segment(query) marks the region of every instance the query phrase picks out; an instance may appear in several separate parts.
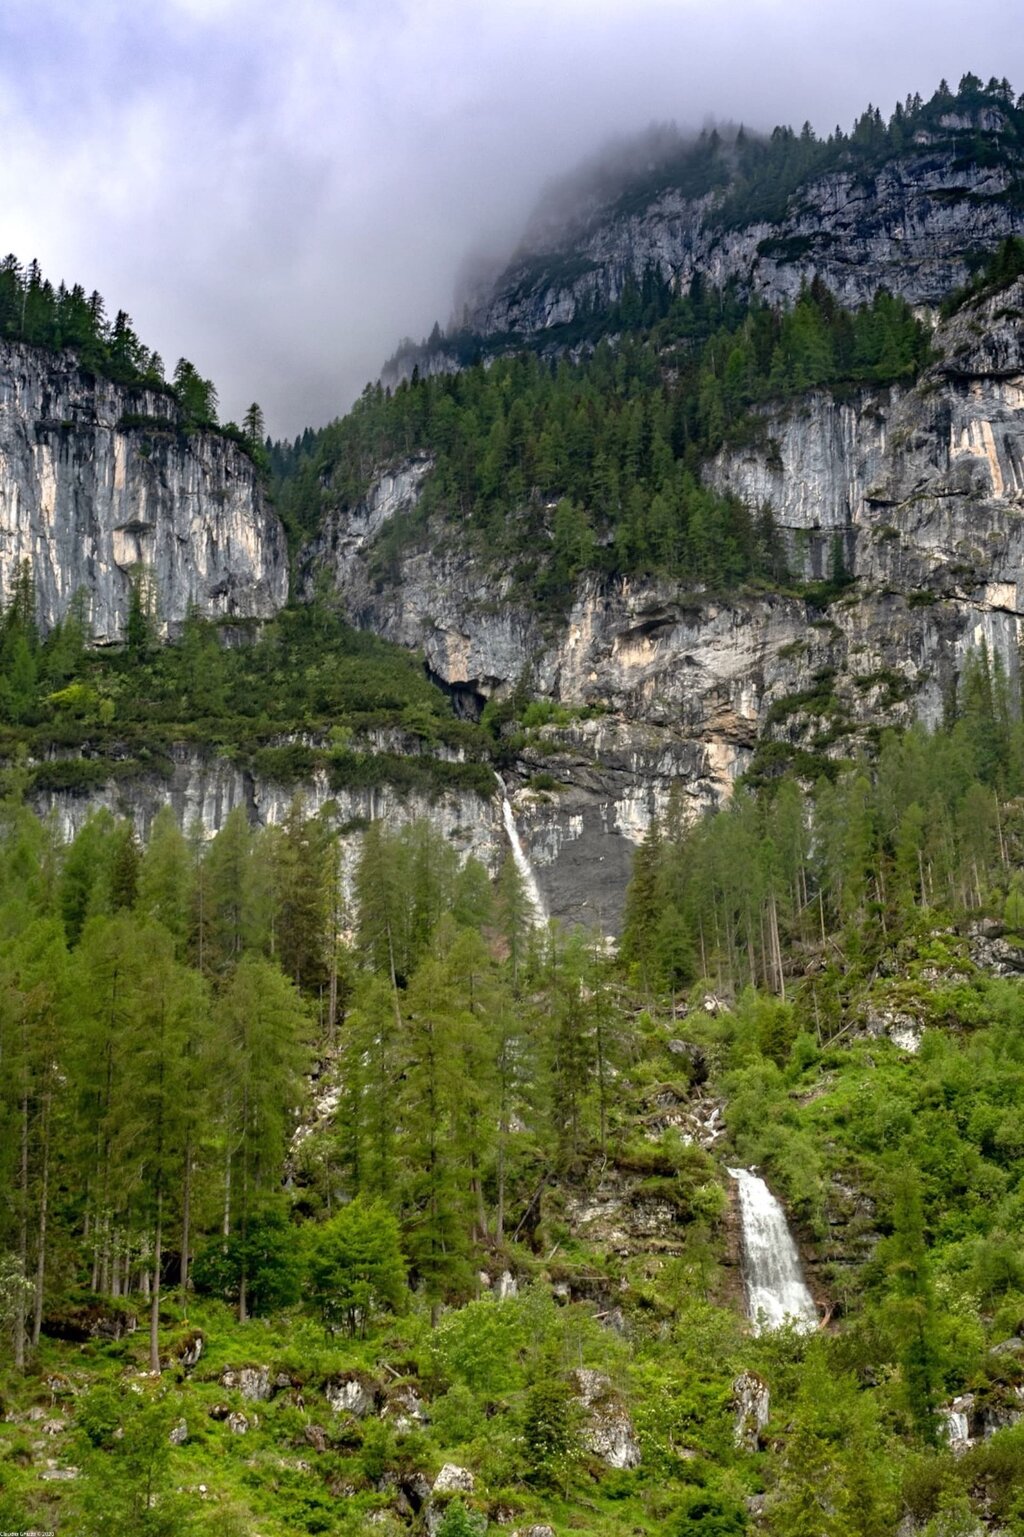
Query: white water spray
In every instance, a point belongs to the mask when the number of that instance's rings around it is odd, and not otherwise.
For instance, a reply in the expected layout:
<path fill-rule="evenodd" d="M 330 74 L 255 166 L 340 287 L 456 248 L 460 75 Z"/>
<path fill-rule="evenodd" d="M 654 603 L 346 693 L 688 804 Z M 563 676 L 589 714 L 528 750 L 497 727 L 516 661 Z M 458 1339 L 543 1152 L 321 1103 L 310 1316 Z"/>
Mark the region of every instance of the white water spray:
<path fill-rule="evenodd" d="M 518 835 L 513 812 L 504 782 L 496 772 L 496 778 L 502 797 L 502 815 L 514 862 L 522 881 L 535 928 L 547 925 L 548 913 L 535 874 Z"/>
<path fill-rule="evenodd" d="M 809 1332 L 818 1326 L 817 1309 L 803 1278 L 798 1254 L 787 1225 L 783 1209 L 762 1179 L 749 1170 L 729 1168 L 728 1173 L 737 1181 L 742 1235 L 742 1266 L 749 1315 L 756 1333 L 780 1327 L 788 1322 L 802 1332 Z"/>

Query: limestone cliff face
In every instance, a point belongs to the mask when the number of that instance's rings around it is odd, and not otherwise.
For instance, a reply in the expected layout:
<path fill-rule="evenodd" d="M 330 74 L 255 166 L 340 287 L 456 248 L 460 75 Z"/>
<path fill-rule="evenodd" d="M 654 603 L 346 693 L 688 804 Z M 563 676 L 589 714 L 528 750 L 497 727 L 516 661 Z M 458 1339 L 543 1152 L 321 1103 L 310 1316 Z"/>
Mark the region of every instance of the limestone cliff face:
<path fill-rule="evenodd" d="M 913 388 L 866 392 L 842 403 L 823 393 L 766 413 L 760 446 L 718 454 L 706 478 L 758 507 L 770 501 L 793 565 L 805 576 L 827 576 L 837 539 L 854 584 L 826 609 L 784 594 L 724 598 L 681 592 L 675 583 L 628 579 L 583 581 L 563 625 L 545 628 L 511 592 L 508 577 L 468 549 L 449 528 L 430 528 L 384 584 L 371 577 L 371 506 L 380 512 L 384 490 L 376 488 L 365 507 L 335 521 L 306 553 L 308 571 L 327 569 L 355 622 L 423 651 L 434 675 L 467 701 L 508 691 L 521 679 L 578 717 L 529 733 L 516 765 L 516 808 L 521 834 L 553 913 L 608 928 L 616 922 L 633 847 L 674 790 L 694 812 L 721 801 L 764 738 L 827 752 L 848 753 L 865 727 L 914 717 L 937 723 L 969 648 L 984 639 L 1016 677 L 1024 607 L 1024 292 L 1023 281 L 986 303 L 965 309 L 936 333 L 937 362 Z M 391 515 L 413 505 L 426 468 L 419 462 L 389 477 Z M 541 772 L 561 788 L 529 788 Z"/>
<path fill-rule="evenodd" d="M 985 636 L 1015 675 L 1018 664 L 1016 638 L 1024 604 L 1024 281 L 981 304 L 964 309 L 935 334 L 939 359 L 913 389 L 866 394 L 842 407 L 820 394 L 783 413 L 766 413 L 764 446 L 735 455 L 722 452 L 708 471 L 708 480 L 756 505 L 770 501 L 797 567 L 807 575 L 824 575 L 830 549 L 838 535 L 848 569 L 859 579 L 857 609 L 896 593 L 928 609 L 930 631 L 960 629 L 955 654 Z"/>
<path fill-rule="evenodd" d="M 129 609 L 133 581 L 143 574 L 162 633 L 174 628 L 194 605 L 206 617 L 270 617 L 286 601 L 288 586 L 287 550 L 282 526 L 265 501 L 252 463 L 234 444 L 214 433 L 181 433 L 173 401 L 159 392 L 126 389 L 82 371 L 73 355 L 0 342 L 0 591 L 7 592 L 22 562 L 28 560 L 35 580 L 40 624 L 47 629 L 60 620 L 77 592 L 83 592 L 93 633 L 98 643 L 120 638 Z"/>
<path fill-rule="evenodd" d="M 543 621 L 505 571 L 439 517 L 384 560 L 379 536 L 417 506 L 432 463 L 426 456 L 385 467 L 361 505 L 332 517 L 303 553 L 301 579 L 308 595 L 326 575 L 354 623 L 423 653 L 428 668 L 468 713 L 522 685 L 561 707 L 553 720 L 516 738 L 507 784 L 518 828 L 552 915 L 607 931 L 617 927 L 634 847 L 672 798 L 693 815 L 723 800 L 762 744 L 845 756 L 879 723 L 939 719 L 969 648 L 984 639 L 1016 678 L 1024 613 L 1024 281 L 938 327 L 934 363 L 917 384 L 838 398 L 824 392 L 761 410 L 761 430 L 744 449 L 723 449 L 704 470 L 706 481 L 757 508 L 770 503 L 794 575 L 822 579 L 840 558 L 853 583 L 828 606 L 786 592 L 716 596 L 657 579 L 584 579 L 562 621 Z M 160 626 L 171 631 L 193 604 L 210 617 L 271 616 L 287 597 L 286 543 L 244 456 L 216 434 L 182 435 L 167 397 L 92 380 L 71 358 L 0 346 L 0 581 L 5 587 L 26 558 L 35 576 L 42 625 L 52 625 L 82 589 L 98 641 L 119 637 L 140 570 L 155 593 Z M 869 298 L 880 285 L 929 306 L 967 275 L 965 254 L 1024 229 L 1024 211 L 1008 193 L 1015 170 L 1007 158 L 993 169 L 922 143 L 866 181 L 839 172 L 806 186 L 779 223 L 724 228 L 711 203 L 667 190 L 637 209 L 603 208 L 511 270 L 481 299 L 471 321 L 482 333 L 534 335 L 574 316 L 580 301 L 611 300 L 652 265 L 680 286 L 698 272 L 716 284 L 735 277 L 773 301 L 792 299 L 804 279 L 819 273 L 847 304 Z M 214 833 L 236 803 L 261 822 L 281 818 L 293 792 L 182 749 L 170 783 L 138 781 L 81 798 L 58 794 L 41 803 L 72 829 L 98 801 L 127 812 L 141 827 L 168 796 L 182 819 Z M 462 849 L 495 861 L 505 846 L 500 798 L 399 796 L 389 789 L 336 795 L 317 781 L 304 788 L 312 809 L 334 800 L 340 828 L 361 818 L 431 816 Z"/>
<path fill-rule="evenodd" d="M 421 818 L 431 819 L 462 857 L 474 856 L 494 871 L 504 849 L 500 805 L 469 791 L 399 792 L 387 784 L 349 789 L 332 789 L 323 773 L 298 786 L 281 784 L 190 744 L 173 748 L 171 774 L 112 779 L 108 785 L 81 793 L 69 790 L 36 792 L 32 800 L 38 814 L 54 819 L 64 839 L 72 839 L 91 815 L 102 809 L 131 820 L 143 841 L 160 808 L 169 804 L 182 828 L 208 838 L 217 834 L 231 812 L 240 807 L 254 826 L 279 825 L 284 821 L 296 796 L 300 794 L 307 815 L 324 815 L 339 832 L 343 883 L 348 894 L 365 827 L 370 820 L 383 819 L 394 829 Z"/>
<path fill-rule="evenodd" d="M 582 305 L 615 301 L 629 278 L 638 281 L 651 269 L 683 290 L 697 273 L 716 287 L 734 279 L 773 303 L 793 301 L 803 283 L 819 275 L 847 306 L 869 300 L 881 285 L 913 304 L 934 305 L 968 277 L 967 253 L 993 248 L 1006 236 L 1024 231 L 1024 211 L 1011 194 L 1019 169 L 1009 153 L 997 165 L 985 166 L 972 157 L 969 140 L 962 150 L 919 143 L 871 176 L 851 170 L 827 174 L 799 189 L 780 220 L 725 227 L 717 217 L 718 194 L 689 199 L 673 188 L 654 195 L 641 207 L 597 207 L 585 222 L 512 263 L 468 311 L 467 328 L 483 335 L 533 335 L 573 319 Z"/>

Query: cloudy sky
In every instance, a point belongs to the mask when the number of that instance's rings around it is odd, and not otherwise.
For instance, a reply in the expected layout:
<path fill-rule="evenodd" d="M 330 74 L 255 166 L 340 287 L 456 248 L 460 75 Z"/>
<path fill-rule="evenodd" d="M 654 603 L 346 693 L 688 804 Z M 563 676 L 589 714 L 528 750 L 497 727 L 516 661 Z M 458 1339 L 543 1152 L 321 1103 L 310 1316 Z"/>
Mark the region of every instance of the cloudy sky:
<path fill-rule="evenodd" d="M 101 289 L 111 311 L 123 306 L 169 366 L 183 353 L 219 385 L 223 418 L 259 399 L 275 436 L 327 421 L 347 405 L 404 334 L 420 337 L 449 315 L 457 275 L 467 252 L 508 249 L 542 186 L 613 136 L 665 120 L 698 127 L 711 115 L 762 126 L 808 119 L 821 131 L 850 122 L 869 100 L 882 106 L 970 70 L 1024 87 L 1024 37 L 1015 0 L 840 0 L 364 0 L 0 0 L 0 247 L 40 260 L 47 275 Z"/>

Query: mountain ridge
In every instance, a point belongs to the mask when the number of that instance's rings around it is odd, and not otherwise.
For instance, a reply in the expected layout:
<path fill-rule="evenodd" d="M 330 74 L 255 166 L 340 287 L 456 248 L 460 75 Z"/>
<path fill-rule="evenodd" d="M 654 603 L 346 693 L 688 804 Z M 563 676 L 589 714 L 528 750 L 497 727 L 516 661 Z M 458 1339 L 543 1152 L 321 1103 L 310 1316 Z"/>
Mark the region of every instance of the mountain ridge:
<path fill-rule="evenodd" d="M 554 218 L 530 250 L 515 255 L 485 289 L 467 301 L 445 335 L 437 327 L 429 342 L 407 345 L 384 365 L 384 384 L 453 367 L 466 351 L 541 344 L 544 334 L 572 324 L 589 306 L 606 307 L 650 273 L 679 291 L 697 279 L 718 288 L 735 277 L 769 302 L 793 302 L 802 283 L 821 278 L 846 305 L 867 302 L 882 285 L 915 304 L 935 305 L 970 276 L 972 258 L 1024 229 L 1021 174 L 1022 115 L 1007 84 L 966 75 L 955 94 L 943 83 L 928 102 L 909 98 L 887 122 L 870 106 L 846 136 L 839 129 L 823 141 L 809 129 L 776 128 L 770 136 L 712 130 L 692 139 L 669 139 L 640 173 L 591 196 L 587 217 L 565 231 Z"/>

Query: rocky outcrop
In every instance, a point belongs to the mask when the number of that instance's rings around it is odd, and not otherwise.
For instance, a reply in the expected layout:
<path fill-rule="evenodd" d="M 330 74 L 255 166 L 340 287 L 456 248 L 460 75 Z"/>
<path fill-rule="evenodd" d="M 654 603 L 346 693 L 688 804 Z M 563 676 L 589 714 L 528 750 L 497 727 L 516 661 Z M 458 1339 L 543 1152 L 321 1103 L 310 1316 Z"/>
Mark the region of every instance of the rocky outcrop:
<path fill-rule="evenodd" d="M 225 1369 L 221 1374 L 219 1380 L 221 1386 L 238 1391 L 244 1399 L 252 1401 L 263 1401 L 270 1398 L 272 1391 L 270 1371 L 266 1365 L 254 1367 L 250 1366 Z"/>
<path fill-rule="evenodd" d="M 175 1351 L 179 1365 L 183 1371 L 189 1372 L 195 1368 L 201 1358 L 205 1344 L 205 1338 L 200 1330 L 191 1330 L 184 1339 L 180 1341 Z"/>
<path fill-rule="evenodd" d="M 583 1416 L 581 1436 L 585 1448 L 607 1466 L 619 1469 L 631 1469 L 641 1464 L 641 1453 L 631 1419 L 623 1401 L 606 1375 L 593 1369 L 579 1368 L 571 1374 L 575 1397 Z"/>
<path fill-rule="evenodd" d="M 1024 496 L 1024 282 L 1019 281 L 1008 290 L 964 310 L 938 329 L 934 342 L 941 357 L 914 388 L 867 391 L 842 404 L 821 393 L 761 414 L 762 432 L 756 445 L 738 452 L 722 451 L 706 470 L 706 478 L 717 490 L 734 493 L 753 507 L 770 506 L 796 571 L 810 578 L 827 576 L 837 536 L 846 569 L 866 582 L 906 594 L 919 590 L 973 604 L 982 612 L 1016 612 L 1024 538 L 1017 514 Z"/>
<path fill-rule="evenodd" d="M 288 599 L 288 565 L 285 532 L 266 502 L 254 464 L 234 443 L 214 432 L 183 432 L 175 402 L 159 390 L 127 389 L 86 372 L 71 352 L 52 353 L 22 345 L 0 342 L 0 592 L 8 593 L 23 562 L 28 562 L 34 579 L 40 625 L 48 630 L 64 616 L 76 594 L 83 594 L 88 624 L 98 643 L 122 638 L 135 584 L 141 583 L 160 633 L 172 632 L 193 608 L 208 618 L 267 618 Z"/>
<path fill-rule="evenodd" d="M 735 1413 L 733 1440 L 737 1448 L 749 1451 L 757 1451 L 770 1416 L 770 1392 L 767 1382 L 757 1372 L 745 1371 L 733 1382 L 733 1406 Z"/>
<path fill-rule="evenodd" d="M 763 429 L 753 446 L 721 452 L 705 472 L 710 483 L 758 508 L 770 504 L 793 570 L 803 578 L 828 578 L 839 564 L 854 580 L 828 608 L 781 592 L 725 598 L 680 590 L 679 583 L 637 578 L 583 579 L 563 624 L 545 626 L 514 589 L 510 578 L 438 520 L 407 548 L 385 584 L 373 570 L 374 530 L 412 507 L 427 469 L 420 459 L 390 474 L 356 511 L 335 517 L 304 555 L 307 585 L 327 571 L 354 622 L 424 652 L 430 672 L 468 709 L 525 682 L 531 692 L 559 702 L 573 718 L 529 732 L 508 781 L 520 836 L 550 913 L 606 931 L 616 928 L 633 848 L 673 799 L 684 817 L 721 803 L 766 738 L 792 750 L 848 755 L 866 728 L 918 718 L 937 724 L 970 648 L 984 640 L 1017 680 L 1024 588 L 1024 280 L 989 300 L 966 307 L 937 330 L 934 363 L 915 386 L 862 392 L 843 401 L 821 392 L 762 412 Z"/>
<path fill-rule="evenodd" d="M 323 1385 L 323 1392 L 334 1413 L 346 1414 L 361 1418 L 373 1413 L 382 1395 L 382 1390 L 370 1379 L 353 1371 L 340 1376 L 328 1379 Z"/>
<path fill-rule="evenodd" d="M 206 838 L 216 835 L 233 809 L 241 807 L 253 825 L 277 825 L 283 822 L 296 796 L 301 795 L 307 815 L 326 814 L 340 831 L 345 855 L 342 861 L 343 880 L 351 875 L 366 822 L 384 818 L 394 828 L 425 817 L 433 821 L 465 857 L 471 854 L 492 866 L 504 848 L 500 806 L 470 791 L 444 790 L 433 794 L 420 790 L 401 791 L 388 784 L 334 790 L 323 772 L 300 784 L 281 784 L 191 744 L 171 748 L 169 774 L 144 773 L 121 779 L 113 772 L 109 783 L 85 791 L 44 789 L 33 794 L 32 803 L 39 815 L 53 817 L 63 838 L 72 839 L 92 814 L 101 809 L 129 818 L 144 841 L 159 809 L 170 804 L 183 830 L 197 830 Z"/>
<path fill-rule="evenodd" d="M 1019 977 L 1024 971 L 1024 948 L 1003 937 L 1000 929 L 993 933 L 985 933 L 980 923 L 970 937 L 969 952 L 972 963 L 980 969 L 996 976 L 1007 977 Z"/>
<path fill-rule="evenodd" d="M 1024 213 L 1014 192 L 1019 155 L 1001 134 L 1004 119 L 998 109 L 981 107 L 958 124 L 949 117 L 940 142 L 928 133 L 873 171 L 851 166 L 814 177 L 793 192 L 783 213 L 774 220 L 722 218 L 720 209 L 729 187 L 694 198 L 671 184 L 670 174 L 611 198 L 596 198 L 581 218 L 532 226 L 528 247 L 471 299 L 462 316 L 463 330 L 483 336 L 533 338 L 573 320 L 581 311 L 617 301 L 630 279 L 639 284 L 650 270 L 683 292 L 697 275 L 716 287 L 733 280 L 772 303 L 792 301 L 804 283 L 820 277 L 846 305 L 862 304 L 882 286 L 916 305 L 934 305 L 969 276 L 968 253 L 994 249 L 1004 237 L 1024 230 Z M 422 374 L 452 365 L 451 345 L 439 336 L 417 353 L 406 349 L 400 362 L 407 376 L 414 362 Z M 974 132 L 992 134 L 998 155 L 977 156 Z"/>
<path fill-rule="evenodd" d="M 562 1214 L 575 1237 L 584 1244 L 610 1252 L 622 1258 L 653 1254 L 678 1256 L 685 1250 L 685 1234 L 682 1218 L 686 1215 L 667 1193 L 652 1193 L 643 1175 L 611 1167 L 604 1172 L 591 1189 L 574 1192 L 566 1197 Z M 606 1283 L 596 1289 L 593 1299 L 609 1304 L 613 1293 Z"/>
<path fill-rule="evenodd" d="M 450 1496 L 460 1494 L 469 1494 L 473 1492 L 475 1485 L 474 1475 L 467 1469 L 451 1463 L 444 1463 L 434 1482 L 432 1491 L 435 1496 Z"/>

